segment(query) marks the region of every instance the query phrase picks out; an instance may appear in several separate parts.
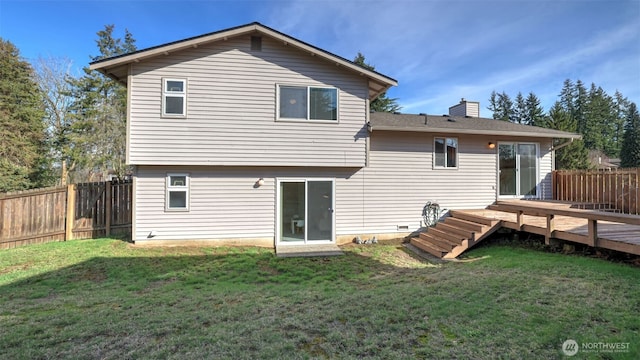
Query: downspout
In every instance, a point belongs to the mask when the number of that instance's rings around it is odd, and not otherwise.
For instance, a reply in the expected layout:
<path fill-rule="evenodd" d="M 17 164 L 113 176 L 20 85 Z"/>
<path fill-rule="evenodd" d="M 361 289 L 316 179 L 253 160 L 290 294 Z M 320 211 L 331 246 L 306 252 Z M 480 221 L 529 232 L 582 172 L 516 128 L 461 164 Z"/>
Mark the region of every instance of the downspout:
<path fill-rule="evenodd" d="M 370 100 L 367 98 L 365 101 L 365 107 L 366 112 L 365 119 L 366 132 L 367 136 L 365 138 L 365 168 L 369 166 L 370 158 L 370 143 L 371 139 L 372 129 L 370 122 Z M 362 193 L 362 209 L 365 209 L 366 202 L 365 200 L 367 195 L 366 188 L 366 182 L 367 174 L 366 169 L 362 169 L 362 183 L 361 187 Z M 363 210 L 361 221 L 361 230 L 365 229 L 366 220 L 365 216 L 365 212 Z"/>
<path fill-rule="evenodd" d="M 365 104 L 366 103 L 366 115 L 365 117 L 366 119 L 365 123 L 367 128 L 367 135 L 365 138 L 365 167 L 369 167 L 370 147 L 371 128 L 370 123 L 370 100 L 366 98 Z"/>

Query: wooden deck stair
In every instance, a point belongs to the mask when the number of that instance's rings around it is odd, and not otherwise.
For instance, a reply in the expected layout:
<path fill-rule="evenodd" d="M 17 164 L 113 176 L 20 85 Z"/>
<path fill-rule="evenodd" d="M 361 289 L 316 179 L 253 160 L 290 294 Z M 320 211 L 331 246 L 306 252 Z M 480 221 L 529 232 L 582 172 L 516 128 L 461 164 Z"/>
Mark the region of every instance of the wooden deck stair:
<path fill-rule="evenodd" d="M 472 214 L 451 210 L 449 216 L 443 222 L 439 222 L 435 227 L 429 228 L 418 236 L 411 239 L 410 243 L 414 246 L 435 256 L 445 259 L 454 259 L 468 249 L 472 247 L 497 230 L 501 227 L 501 221 L 497 219 L 492 219 Z"/>

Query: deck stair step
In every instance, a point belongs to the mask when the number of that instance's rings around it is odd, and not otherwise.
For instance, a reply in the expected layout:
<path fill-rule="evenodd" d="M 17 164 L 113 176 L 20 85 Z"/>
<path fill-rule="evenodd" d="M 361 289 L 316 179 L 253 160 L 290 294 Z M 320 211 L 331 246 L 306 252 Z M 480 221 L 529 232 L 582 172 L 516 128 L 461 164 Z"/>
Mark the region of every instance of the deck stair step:
<path fill-rule="evenodd" d="M 435 234 L 430 231 L 429 233 L 420 233 L 419 238 L 427 242 L 432 243 L 437 245 L 441 248 L 450 251 L 457 246 L 461 244 L 461 242 L 456 242 L 449 240 L 445 238 L 442 238 Z"/>
<path fill-rule="evenodd" d="M 446 224 L 471 231 L 478 232 L 482 232 L 485 227 L 484 225 L 477 223 L 457 218 L 452 215 L 452 216 L 446 218 L 445 220 L 445 224 Z"/>
<path fill-rule="evenodd" d="M 463 238 L 470 239 L 475 239 L 475 232 L 462 228 L 450 225 L 443 222 L 439 222 L 435 227 L 437 229 L 454 234 L 459 235 Z"/>
<path fill-rule="evenodd" d="M 447 232 L 434 227 L 428 230 L 428 234 L 432 235 L 433 237 L 442 239 L 447 241 L 455 245 L 460 245 L 465 238 L 459 235 L 450 233 Z"/>
<path fill-rule="evenodd" d="M 410 243 L 414 246 L 439 258 L 441 258 L 451 251 L 450 249 L 445 249 L 433 243 L 421 238 L 415 237 L 411 239 Z"/>
<path fill-rule="evenodd" d="M 410 242 L 414 246 L 435 256 L 446 259 L 452 259 L 458 256 L 501 227 L 502 225 L 501 221 L 461 211 L 451 211 L 450 216 L 446 218 L 444 222 L 440 222 L 434 227 L 428 228 L 416 237 L 411 238 Z"/>
<path fill-rule="evenodd" d="M 497 211 L 508 211 L 508 209 L 505 209 L 505 206 L 509 206 L 509 204 L 505 205 L 501 204 L 492 204 L 487 207 L 487 209 Z M 542 213 L 540 216 L 544 216 Z"/>
<path fill-rule="evenodd" d="M 492 226 L 496 224 L 500 220 L 485 217 L 478 215 L 468 213 L 454 210 L 451 210 L 450 213 L 452 217 L 463 220 L 488 226 Z"/>

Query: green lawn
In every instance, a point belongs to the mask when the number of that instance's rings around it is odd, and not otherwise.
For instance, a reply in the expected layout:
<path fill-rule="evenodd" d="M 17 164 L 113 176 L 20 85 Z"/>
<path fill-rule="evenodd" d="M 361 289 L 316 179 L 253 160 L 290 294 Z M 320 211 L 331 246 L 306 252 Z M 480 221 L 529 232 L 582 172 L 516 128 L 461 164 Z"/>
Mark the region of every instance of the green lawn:
<path fill-rule="evenodd" d="M 216 358 L 250 359 L 283 358 L 432 358 L 487 359 L 563 358 L 560 345 L 569 338 L 581 343 L 630 343 L 628 353 L 580 352 L 574 358 L 640 358 L 640 268 L 585 257 L 554 254 L 522 248 L 496 245 L 478 247 L 466 255 L 467 261 L 434 265 L 413 257 L 397 245 L 345 246 L 346 256 L 327 258 L 276 258 L 270 250 L 250 248 L 138 248 L 117 240 L 104 239 L 29 246 L 0 252 L 0 359 L 85 358 L 89 359 L 160 358 L 187 359 Z"/>

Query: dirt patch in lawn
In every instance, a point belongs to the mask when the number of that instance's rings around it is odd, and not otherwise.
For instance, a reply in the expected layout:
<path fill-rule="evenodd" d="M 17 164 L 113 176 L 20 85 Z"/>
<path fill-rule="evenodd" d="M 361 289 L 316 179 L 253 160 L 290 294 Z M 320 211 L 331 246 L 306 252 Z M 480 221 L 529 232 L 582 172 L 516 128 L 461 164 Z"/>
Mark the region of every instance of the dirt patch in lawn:
<path fill-rule="evenodd" d="M 28 269 L 33 266 L 33 262 L 26 262 L 28 263 L 24 263 L 10 266 L 0 269 L 0 275 L 2 275 L 10 273 L 16 271 L 23 271 Z"/>

